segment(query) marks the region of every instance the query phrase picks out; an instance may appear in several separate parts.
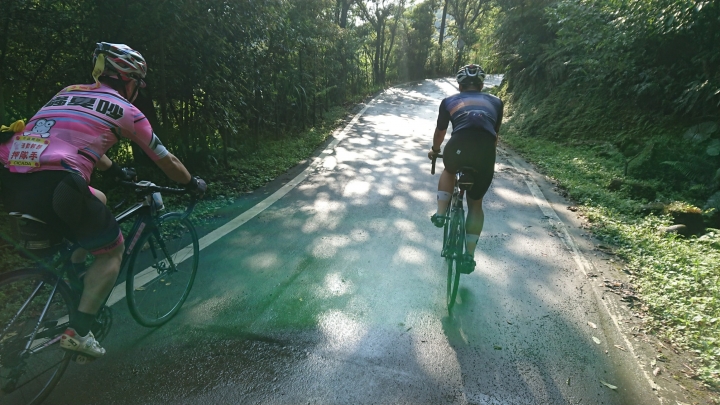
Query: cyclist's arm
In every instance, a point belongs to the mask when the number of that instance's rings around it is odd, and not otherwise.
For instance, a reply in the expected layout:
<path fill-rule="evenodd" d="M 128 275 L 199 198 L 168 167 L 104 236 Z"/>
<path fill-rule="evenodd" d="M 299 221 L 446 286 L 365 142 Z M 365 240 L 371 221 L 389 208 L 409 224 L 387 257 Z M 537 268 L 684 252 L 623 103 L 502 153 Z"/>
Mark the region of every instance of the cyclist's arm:
<path fill-rule="evenodd" d="M 497 147 L 499 136 L 500 127 L 502 123 L 503 117 L 504 108 L 504 104 L 502 100 L 498 99 L 499 102 L 498 115 L 496 122 L 495 128 L 496 136 L 495 146 Z"/>
<path fill-rule="evenodd" d="M 436 127 L 436 129 L 433 138 L 431 149 L 428 153 L 428 158 L 432 160 L 435 159 L 436 155 L 440 153 L 440 147 L 444 139 L 447 129 L 440 129 Z"/>
<path fill-rule="evenodd" d="M 446 134 L 450 121 L 451 117 L 446 105 L 447 103 L 447 99 L 443 99 L 440 105 L 438 115 L 435 132 L 434 132 L 432 148 L 435 151 L 439 151 Z"/>
<path fill-rule="evenodd" d="M 191 182 L 192 177 L 180 160 L 167 150 L 155 133 L 153 131 L 146 117 L 138 110 L 133 111 L 134 125 L 134 130 L 129 132 L 127 136 L 141 148 L 155 163 L 165 174 L 169 178 L 174 181 L 181 184 L 187 184 Z"/>
<path fill-rule="evenodd" d="M 181 161 L 172 154 L 168 152 L 167 155 L 155 161 L 158 167 L 164 172 L 167 177 L 176 182 L 182 184 L 188 184 L 191 180 L 191 176 Z"/>
<path fill-rule="evenodd" d="M 98 170 L 102 171 L 106 171 L 112 166 L 112 162 L 104 153 L 98 161 L 97 161 L 95 166 Z"/>
<path fill-rule="evenodd" d="M 432 146 L 434 150 L 439 151 L 446 134 L 447 130 L 448 129 L 442 129 L 436 128 L 433 138 L 433 144 Z"/>

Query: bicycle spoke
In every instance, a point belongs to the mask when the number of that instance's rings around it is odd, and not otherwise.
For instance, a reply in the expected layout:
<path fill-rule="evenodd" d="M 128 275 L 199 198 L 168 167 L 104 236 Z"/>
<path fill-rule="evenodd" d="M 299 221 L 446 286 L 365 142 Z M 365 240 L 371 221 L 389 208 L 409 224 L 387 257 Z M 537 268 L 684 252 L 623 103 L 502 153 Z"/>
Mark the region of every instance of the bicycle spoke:
<path fill-rule="evenodd" d="M 2 342 L 6 332 L 14 323 L 17 320 L 27 307 L 30 302 L 36 297 L 38 292 L 45 283 L 41 280 L 38 285 L 13 318 L 0 335 L 0 342 Z"/>
<path fill-rule="evenodd" d="M 20 389 L 30 383 L 36 380 L 49 371 L 55 368 L 65 361 L 66 360 L 62 359 L 60 360 L 41 371 L 34 377 L 33 378 L 26 381 L 22 384 L 15 387 L 16 391 Z"/>
<path fill-rule="evenodd" d="M 27 269 L 4 274 L 0 279 L 0 294 L 5 302 L 0 311 L 0 324 L 5 332 L 0 343 L 0 386 L 3 390 L 1 396 L 3 403 L 31 404 L 38 403 L 52 390 L 66 368 L 70 358 L 59 346 L 59 337 L 70 318 L 73 300 L 69 287 L 52 273 L 41 269 Z"/>
<path fill-rule="evenodd" d="M 26 351 L 29 350 L 36 336 L 46 314 L 51 304 L 57 290 L 58 285 L 61 281 L 58 279 L 47 301 L 34 330 L 33 330 L 31 338 L 28 343 L 25 349 Z"/>

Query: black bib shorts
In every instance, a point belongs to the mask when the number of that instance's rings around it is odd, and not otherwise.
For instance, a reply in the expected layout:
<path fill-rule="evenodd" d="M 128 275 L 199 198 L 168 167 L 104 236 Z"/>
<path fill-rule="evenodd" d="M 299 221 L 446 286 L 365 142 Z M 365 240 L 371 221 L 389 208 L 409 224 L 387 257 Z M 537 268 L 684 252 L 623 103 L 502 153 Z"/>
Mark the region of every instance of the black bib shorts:
<path fill-rule="evenodd" d="M 443 152 L 443 160 L 445 168 L 450 172 L 455 173 L 463 167 L 471 167 L 477 171 L 474 181 L 473 187 L 467 191 L 467 196 L 472 199 L 477 200 L 482 199 L 491 185 L 493 179 L 496 155 L 495 136 L 478 129 L 462 129 L 458 131 L 453 131 L 451 138 L 446 145 Z"/>
<path fill-rule="evenodd" d="M 108 207 L 93 195 L 86 182 L 80 175 L 65 171 L 43 171 L 31 173 L 13 173 L 0 166 L 0 182 L 2 186 L 2 198 L 5 210 L 9 212 L 18 212 L 31 215 L 47 223 L 51 230 L 95 254 L 104 253 L 113 249 L 123 243 L 123 237 L 118 224 Z"/>

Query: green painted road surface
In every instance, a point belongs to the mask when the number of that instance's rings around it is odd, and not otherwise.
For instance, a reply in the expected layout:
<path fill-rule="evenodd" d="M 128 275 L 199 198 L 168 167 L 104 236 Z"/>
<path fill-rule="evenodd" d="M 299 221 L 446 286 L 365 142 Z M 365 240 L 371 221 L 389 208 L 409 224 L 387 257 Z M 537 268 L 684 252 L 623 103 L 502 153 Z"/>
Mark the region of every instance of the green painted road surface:
<path fill-rule="evenodd" d="M 339 143 L 309 167 L 306 177 L 273 204 L 202 250 L 200 268 L 193 291 L 178 316 L 162 328 L 148 329 L 134 324 L 123 299 L 113 306 L 114 326 L 104 344 L 109 354 L 86 366 L 72 364 L 47 404 L 628 404 L 660 403 L 631 355 L 608 349 L 623 342 L 604 304 L 592 290 L 598 281 L 585 277 L 582 258 L 545 201 L 520 160 L 510 152 L 498 154 L 495 179 L 485 199 L 486 222 L 476 257 L 478 268 L 472 275 L 462 275 L 458 304 L 450 318 L 445 305 L 446 271 L 440 253 L 442 232 L 431 225 L 438 175 L 431 176 L 427 156 L 440 100 L 455 91 L 448 80 L 425 81 L 389 89 L 372 101 L 362 115 L 341 136 Z M 273 184 L 236 204 L 244 209 L 270 195 L 306 167 L 299 167 Z"/>

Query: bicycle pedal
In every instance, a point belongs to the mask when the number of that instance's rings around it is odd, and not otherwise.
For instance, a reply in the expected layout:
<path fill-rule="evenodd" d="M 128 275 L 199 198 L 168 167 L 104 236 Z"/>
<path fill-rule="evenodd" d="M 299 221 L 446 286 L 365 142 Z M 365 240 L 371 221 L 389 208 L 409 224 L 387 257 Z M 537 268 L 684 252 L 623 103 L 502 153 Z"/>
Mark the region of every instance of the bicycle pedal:
<path fill-rule="evenodd" d="M 97 359 L 94 358 L 94 357 L 82 354 L 76 354 L 73 359 L 75 363 L 79 364 L 80 365 L 85 365 Z"/>

